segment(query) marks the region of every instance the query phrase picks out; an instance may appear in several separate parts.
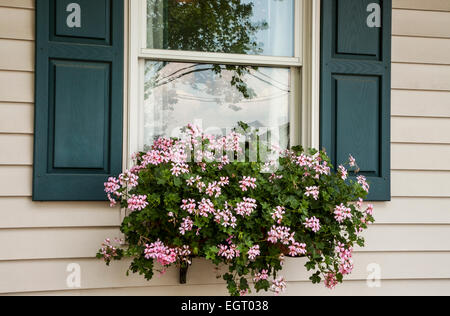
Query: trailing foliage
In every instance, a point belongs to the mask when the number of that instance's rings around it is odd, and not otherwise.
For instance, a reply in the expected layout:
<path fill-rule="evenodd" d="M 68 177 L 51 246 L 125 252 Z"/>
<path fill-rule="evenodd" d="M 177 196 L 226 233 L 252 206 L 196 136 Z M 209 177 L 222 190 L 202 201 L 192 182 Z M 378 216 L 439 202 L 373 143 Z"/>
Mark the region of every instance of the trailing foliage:
<path fill-rule="evenodd" d="M 347 167 L 341 166 L 334 172 L 326 153 L 309 150 L 306 154 L 300 146 L 281 153 L 270 149 L 264 164 L 260 154 L 255 162 L 249 162 L 253 151 L 262 152 L 258 137 L 251 137 L 248 129 L 241 134 L 233 132 L 225 137 L 206 135 L 196 127 L 189 125 L 184 131 L 183 139 L 160 139 L 156 141 L 150 151 L 136 155 L 136 166 L 115 178 L 110 178 L 104 186 L 113 207 L 117 204 L 129 210 L 129 215 L 124 219 L 121 229 L 126 239 L 115 245 L 108 239 L 97 255 L 109 265 L 111 261 L 130 256 L 133 260 L 129 271 L 141 274 L 148 280 L 152 279 L 156 263 L 164 270 L 173 264 L 186 269 L 195 257 L 205 258 L 216 265 L 226 264 L 229 272 L 222 276 L 231 295 L 244 295 L 251 292 L 251 283 L 257 292 L 271 290 L 277 294 L 286 289 L 286 280 L 279 275 L 286 257 L 307 257 L 306 269 L 311 272 L 311 281 L 318 284 L 323 280 L 327 287 L 334 288 L 353 268 L 352 253 L 354 245 L 364 246 L 364 239 L 359 235 L 373 220 L 373 207 L 363 208 L 363 199 L 368 194 L 369 186 L 364 177 L 349 177 Z M 356 173 L 358 167 L 350 155 L 349 168 Z M 239 162 L 237 157 L 245 157 L 247 162 Z M 256 140 L 255 144 L 248 140 Z"/>

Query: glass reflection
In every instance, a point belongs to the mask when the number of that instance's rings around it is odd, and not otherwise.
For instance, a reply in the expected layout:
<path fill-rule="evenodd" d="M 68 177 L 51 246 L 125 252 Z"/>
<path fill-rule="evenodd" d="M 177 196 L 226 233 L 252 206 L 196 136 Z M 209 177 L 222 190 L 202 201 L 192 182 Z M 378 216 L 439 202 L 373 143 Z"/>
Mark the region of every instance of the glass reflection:
<path fill-rule="evenodd" d="M 148 145 L 159 137 L 177 137 L 180 128 L 190 123 L 194 123 L 213 134 L 222 135 L 236 126 L 241 121 L 259 129 L 263 132 L 271 134 L 273 144 L 277 144 L 282 148 L 288 148 L 289 142 L 289 109 L 291 89 L 291 74 L 289 69 L 235 66 L 203 64 L 157 62 L 147 61 L 145 69 L 144 143 Z"/>
<path fill-rule="evenodd" d="M 147 48 L 208 52 L 231 53 L 257 55 L 284 56 L 294 57 L 294 40 L 295 0 L 159 0 L 147 0 Z"/>

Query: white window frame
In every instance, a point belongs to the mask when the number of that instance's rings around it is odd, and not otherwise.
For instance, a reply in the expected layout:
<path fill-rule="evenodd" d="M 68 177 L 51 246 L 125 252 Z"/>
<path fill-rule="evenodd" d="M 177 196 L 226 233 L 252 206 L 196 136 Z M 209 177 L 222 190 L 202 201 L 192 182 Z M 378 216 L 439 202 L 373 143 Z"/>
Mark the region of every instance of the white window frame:
<path fill-rule="evenodd" d="M 143 136 L 140 132 L 144 123 L 142 113 L 144 102 L 144 73 L 146 60 L 162 61 L 244 65 L 290 68 L 293 89 L 290 112 L 291 144 L 319 148 L 319 91 L 320 51 L 320 0 L 295 0 L 295 34 L 294 57 L 284 57 L 198 52 L 148 49 L 146 43 L 147 33 L 146 20 L 147 0 L 128 0 L 128 32 L 127 91 L 127 105 L 126 142 L 126 165 L 131 166 L 130 155 L 143 148 Z"/>

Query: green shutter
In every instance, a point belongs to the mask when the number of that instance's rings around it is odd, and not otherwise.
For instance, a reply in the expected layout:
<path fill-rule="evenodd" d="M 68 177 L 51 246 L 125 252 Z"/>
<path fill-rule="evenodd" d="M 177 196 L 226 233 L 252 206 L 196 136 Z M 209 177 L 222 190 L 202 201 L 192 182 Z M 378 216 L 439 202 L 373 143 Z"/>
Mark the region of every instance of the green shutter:
<path fill-rule="evenodd" d="M 123 118 L 123 53 L 124 5 L 122 0 L 36 0 L 36 88 L 34 169 L 33 200 L 38 201 L 97 201 L 106 200 L 102 185 L 109 176 L 119 174 L 122 168 Z"/>
<path fill-rule="evenodd" d="M 390 99 L 391 83 L 390 79 L 391 59 L 391 16 L 392 4 L 391 0 L 322 0 L 321 105 L 321 146 L 325 148 L 336 166 L 346 162 L 350 153 L 356 158 L 361 169 L 361 174 L 366 176 L 371 184 L 371 192 L 369 199 L 375 201 L 385 201 L 390 199 Z M 368 5 L 377 4 L 381 7 L 381 28 L 369 27 L 367 21 L 372 11 L 368 13 Z"/>

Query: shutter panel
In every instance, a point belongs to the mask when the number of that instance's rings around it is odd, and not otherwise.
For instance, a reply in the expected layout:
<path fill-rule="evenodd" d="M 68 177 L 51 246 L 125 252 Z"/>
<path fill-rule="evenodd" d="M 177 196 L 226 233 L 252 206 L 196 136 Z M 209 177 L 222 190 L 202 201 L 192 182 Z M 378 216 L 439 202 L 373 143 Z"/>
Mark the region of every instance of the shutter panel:
<path fill-rule="evenodd" d="M 392 5 L 391 0 L 322 0 L 321 107 L 321 145 L 330 156 L 335 166 L 346 163 L 350 154 L 356 158 L 362 174 L 367 177 L 371 185 L 369 200 L 378 201 L 390 200 L 390 98 L 391 84 L 390 80 L 391 44 L 391 15 Z M 380 5 L 381 27 L 369 27 L 367 21 L 373 10 L 373 4 Z"/>
<path fill-rule="evenodd" d="M 35 144 L 33 198 L 36 201 L 96 201 L 106 200 L 102 185 L 109 176 L 118 174 L 122 170 L 123 116 L 123 53 L 124 5 L 122 0 L 36 0 L 36 87 Z"/>

